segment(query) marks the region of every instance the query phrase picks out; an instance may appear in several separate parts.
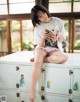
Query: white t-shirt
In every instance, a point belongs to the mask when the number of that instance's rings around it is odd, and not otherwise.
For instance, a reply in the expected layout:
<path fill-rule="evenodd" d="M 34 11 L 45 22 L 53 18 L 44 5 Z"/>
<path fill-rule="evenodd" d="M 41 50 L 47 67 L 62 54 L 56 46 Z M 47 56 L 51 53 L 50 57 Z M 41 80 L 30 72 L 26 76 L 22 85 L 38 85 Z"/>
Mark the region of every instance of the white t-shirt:
<path fill-rule="evenodd" d="M 65 32 L 64 25 L 61 19 L 60 19 L 56 17 L 51 17 L 52 19 L 50 22 L 46 23 L 40 23 L 40 25 L 37 25 L 34 29 L 34 45 L 39 45 L 40 42 L 43 35 L 44 30 L 46 29 L 51 30 L 49 31 L 55 30 L 59 31 L 63 38 L 65 39 L 66 37 Z M 62 46 L 60 42 L 58 43 L 57 41 L 58 48 L 55 46 L 54 47 L 50 46 L 45 46 L 45 49 L 48 51 L 50 51 L 54 49 L 59 49 L 62 51 L 61 45 Z"/>

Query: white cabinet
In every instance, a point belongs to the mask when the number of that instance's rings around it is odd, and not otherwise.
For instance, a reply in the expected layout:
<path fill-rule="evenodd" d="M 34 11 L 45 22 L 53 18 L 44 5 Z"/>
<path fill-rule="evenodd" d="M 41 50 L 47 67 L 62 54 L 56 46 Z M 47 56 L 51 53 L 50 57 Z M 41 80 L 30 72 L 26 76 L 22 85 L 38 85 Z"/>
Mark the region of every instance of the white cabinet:
<path fill-rule="evenodd" d="M 45 72 L 45 91 L 48 93 L 58 94 L 69 95 L 69 89 L 71 88 L 70 79 L 71 75 L 70 77 L 69 70 L 71 69 L 67 68 L 63 67 L 65 68 L 61 67 L 62 68 L 58 67 L 52 66 L 54 67 L 46 67 Z"/>
<path fill-rule="evenodd" d="M 74 97 L 73 102 L 80 102 L 80 98 L 75 98 Z"/>
<path fill-rule="evenodd" d="M 2 63 L 4 64 L 0 64 L 0 88 L 5 89 L 5 88 L 8 89 L 6 88 L 12 89 L 16 89 L 16 84 L 18 80 L 18 76 L 16 75 L 18 75 L 16 69 L 16 65 L 14 64 L 10 64 Z"/>
<path fill-rule="evenodd" d="M 11 90 L 7 89 L 1 90 L 0 88 L 0 98 L 5 98 L 4 101 L 0 101 L 1 102 L 18 102 L 17 91 L 15 90 Z"/>
<path fill-rule="evenodd" d="M 29 93 L 27 92 L 20 92 L 20 102 L 29 102 Z M 35 102 L 42 102 L 41 99 L 40 95 L 38 94 L 40 93 L 36 93 L 36 98 Z"/>
<path fill-rule="evenodd" d="M 44 102 L 72 102 L 68 100 L 70 100 L 70 97 L 65 96 L 67 97 L 64 96 L 54 95 L 47 94 L 46 97 L 46 101 Z"/>
<path fill-rule="evenodd" d="M 8 100 L 4 102 L 18 102 L 18 94 L 17 96 L 18 92 L 17 86 L 18 80 L 18 75 L 17 68 L 15 64 L 4 63 L 0 63 L 0 95 L 1 99 L 4 98 L 6 99 L 4 100 Z M 1 102 L 3 102 L 2 100 Z"/>
<path fill-rule="evenodd" d="M 19 83 L 20 89 L 19 87 L 20 91 L 22 91 L 30 92 L 31 85 L 31 81 L 32 71 L 32 65 L 20 65 L 19 68 L 19 74 L 20 72 L 19 77 Z M 36 91 L 40 91 L 40 86 L 41 82 L 40 81 L 42 80 L 39 80 L 36 86 Z"/>
<path fill-rule="evenodd" d="M 20 102 L 29 102 L 29 97 L 31 85 L 31 81 L 32 71 L 32 65 L 19 65 L 19 88 L 20 98 Z M 41 99 L 40 91 L 41 89 L 41 85 L 42 81 L 41 83 L 41 77 L 40 80 L 38 80 L 36 87 L 36 98 L 35 102 L 42 102 Z"/>
<path fill-rule="evenodd" d="M 73 76 L 73 93 L 74 97 L 80 97 L 80 69 L 76 68 L 74 68 L 73 73 L 74 73 Z"/>
<path fill-rule="evenodd" d="M 6 95 L 7 101 L 8 102 L 29 102 L 29 97 L 31 85 L 31 81 L 32 69 L 32 65 L 28 65 L 22 64 L 24 65 L 18 64 L 18 67 L 17 64 L 7 63 L 1 63 L 0 66 L 0 97 L 4 95 L 5 97 Z M 36 87 L 36 98 L 35 102 L 41 102 L 41 95 L 40 93 L 42 81 L 41 82 L 42 78 L 42 76 L 38 81 Z"/>
<path fill-rule="evenodd" d="M 36 98 L 35 102 L 80 102 L 80 56 L 75 54 L 70 54 L 69 60 L 67 63 L 63 64 L 58 64 L 44 63 L 41 70 L 41 76 L 37 83 L 36 88 Z M 2 58 L 0 58 L 0 97 L 3 95 L 7 97 L 7 102 L 29 102 L 29 98 L 31 83 L 31 79 L 33 64 L 32 62 L 29 62 L 29 57 L 28 57 L 30 53 L 29 54 L 26 52 L 19 52 L 6 56 Z M 78 59 L 78 61 L 74 61 Z M 27 58 L 28 60 L 28 61 L 26 60 Z"/>

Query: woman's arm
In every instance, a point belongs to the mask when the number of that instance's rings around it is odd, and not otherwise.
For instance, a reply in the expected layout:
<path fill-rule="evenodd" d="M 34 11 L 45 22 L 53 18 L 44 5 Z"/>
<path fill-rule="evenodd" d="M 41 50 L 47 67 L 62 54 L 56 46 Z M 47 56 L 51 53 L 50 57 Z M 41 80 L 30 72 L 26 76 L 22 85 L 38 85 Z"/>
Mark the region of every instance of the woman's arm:
<path fill-rule="evenodd" d="M 45 29 L 43 33 L 43 35 L 39 44 L 40 47 L 44 47 L 45 45 L 45 40 L 48 36 L 48 33 L 46 29 Z"/>
<path fill-rule="evenodd" d="M 40 47 L 44 47 L 45 45 L 45 38 L 42 38 L 39 45 Z"/>

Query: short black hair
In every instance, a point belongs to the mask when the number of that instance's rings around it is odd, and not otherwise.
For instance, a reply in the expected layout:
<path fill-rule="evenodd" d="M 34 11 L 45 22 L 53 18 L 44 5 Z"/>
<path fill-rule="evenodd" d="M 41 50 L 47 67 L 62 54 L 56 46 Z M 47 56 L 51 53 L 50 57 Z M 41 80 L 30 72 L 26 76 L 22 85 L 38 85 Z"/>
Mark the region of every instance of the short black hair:
<path fill-rule="evenodd" d="M 47 13 L 48 17 L 50 17 L 49 11 L 43 6 L 41 5 L 35 5 L 31 10 L 31 15 L 32 23 L 34 27 L 38 24 L 40 24 L 40 20 L 38 18 L 38 12 L 41 11 Z"/>

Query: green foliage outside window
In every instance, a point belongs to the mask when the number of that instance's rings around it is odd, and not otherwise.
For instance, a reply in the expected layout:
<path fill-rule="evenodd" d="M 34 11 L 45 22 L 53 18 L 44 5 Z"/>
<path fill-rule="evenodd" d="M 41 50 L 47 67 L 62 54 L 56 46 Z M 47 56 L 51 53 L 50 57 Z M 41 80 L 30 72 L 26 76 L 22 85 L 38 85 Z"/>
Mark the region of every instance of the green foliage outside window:
<path fill-rule="evenodd" d="M 22 43 L 23 49 L 24 50 L 29 50 L 30 51 L 34 49 L 34 46 L 32 42 L 30 41 L 26 42 L 24 42 Z"/>
<path fill-rule="evenodd" d="M 7 30 L 6 29 L 7 24 L 6 21 L 2 21 L 0 25 L 0 32 L 2 30 L 3 31 Z"/>
<path fill-rule="evenodd" d="M 63 2 L 71 2 L 73 0 L 63 0 Z"/>
<path fill-rule="evenodd" d="M 80 40 L 76 40 L 74 46 L 75 51 L 76 50 L 80 50 Z"/>
<path fill-rule="evenodd" d="M 11 28 L 12 32 L 19 31 L 20 29 L 20 22 L 19 22 L 15 20 L 16 21 L 12 21 L 12 25 Z"/>
<path fill-rule="evenodd" d="M 63 0 L 63 2 L 80 2 L 80 0 Z"/>

